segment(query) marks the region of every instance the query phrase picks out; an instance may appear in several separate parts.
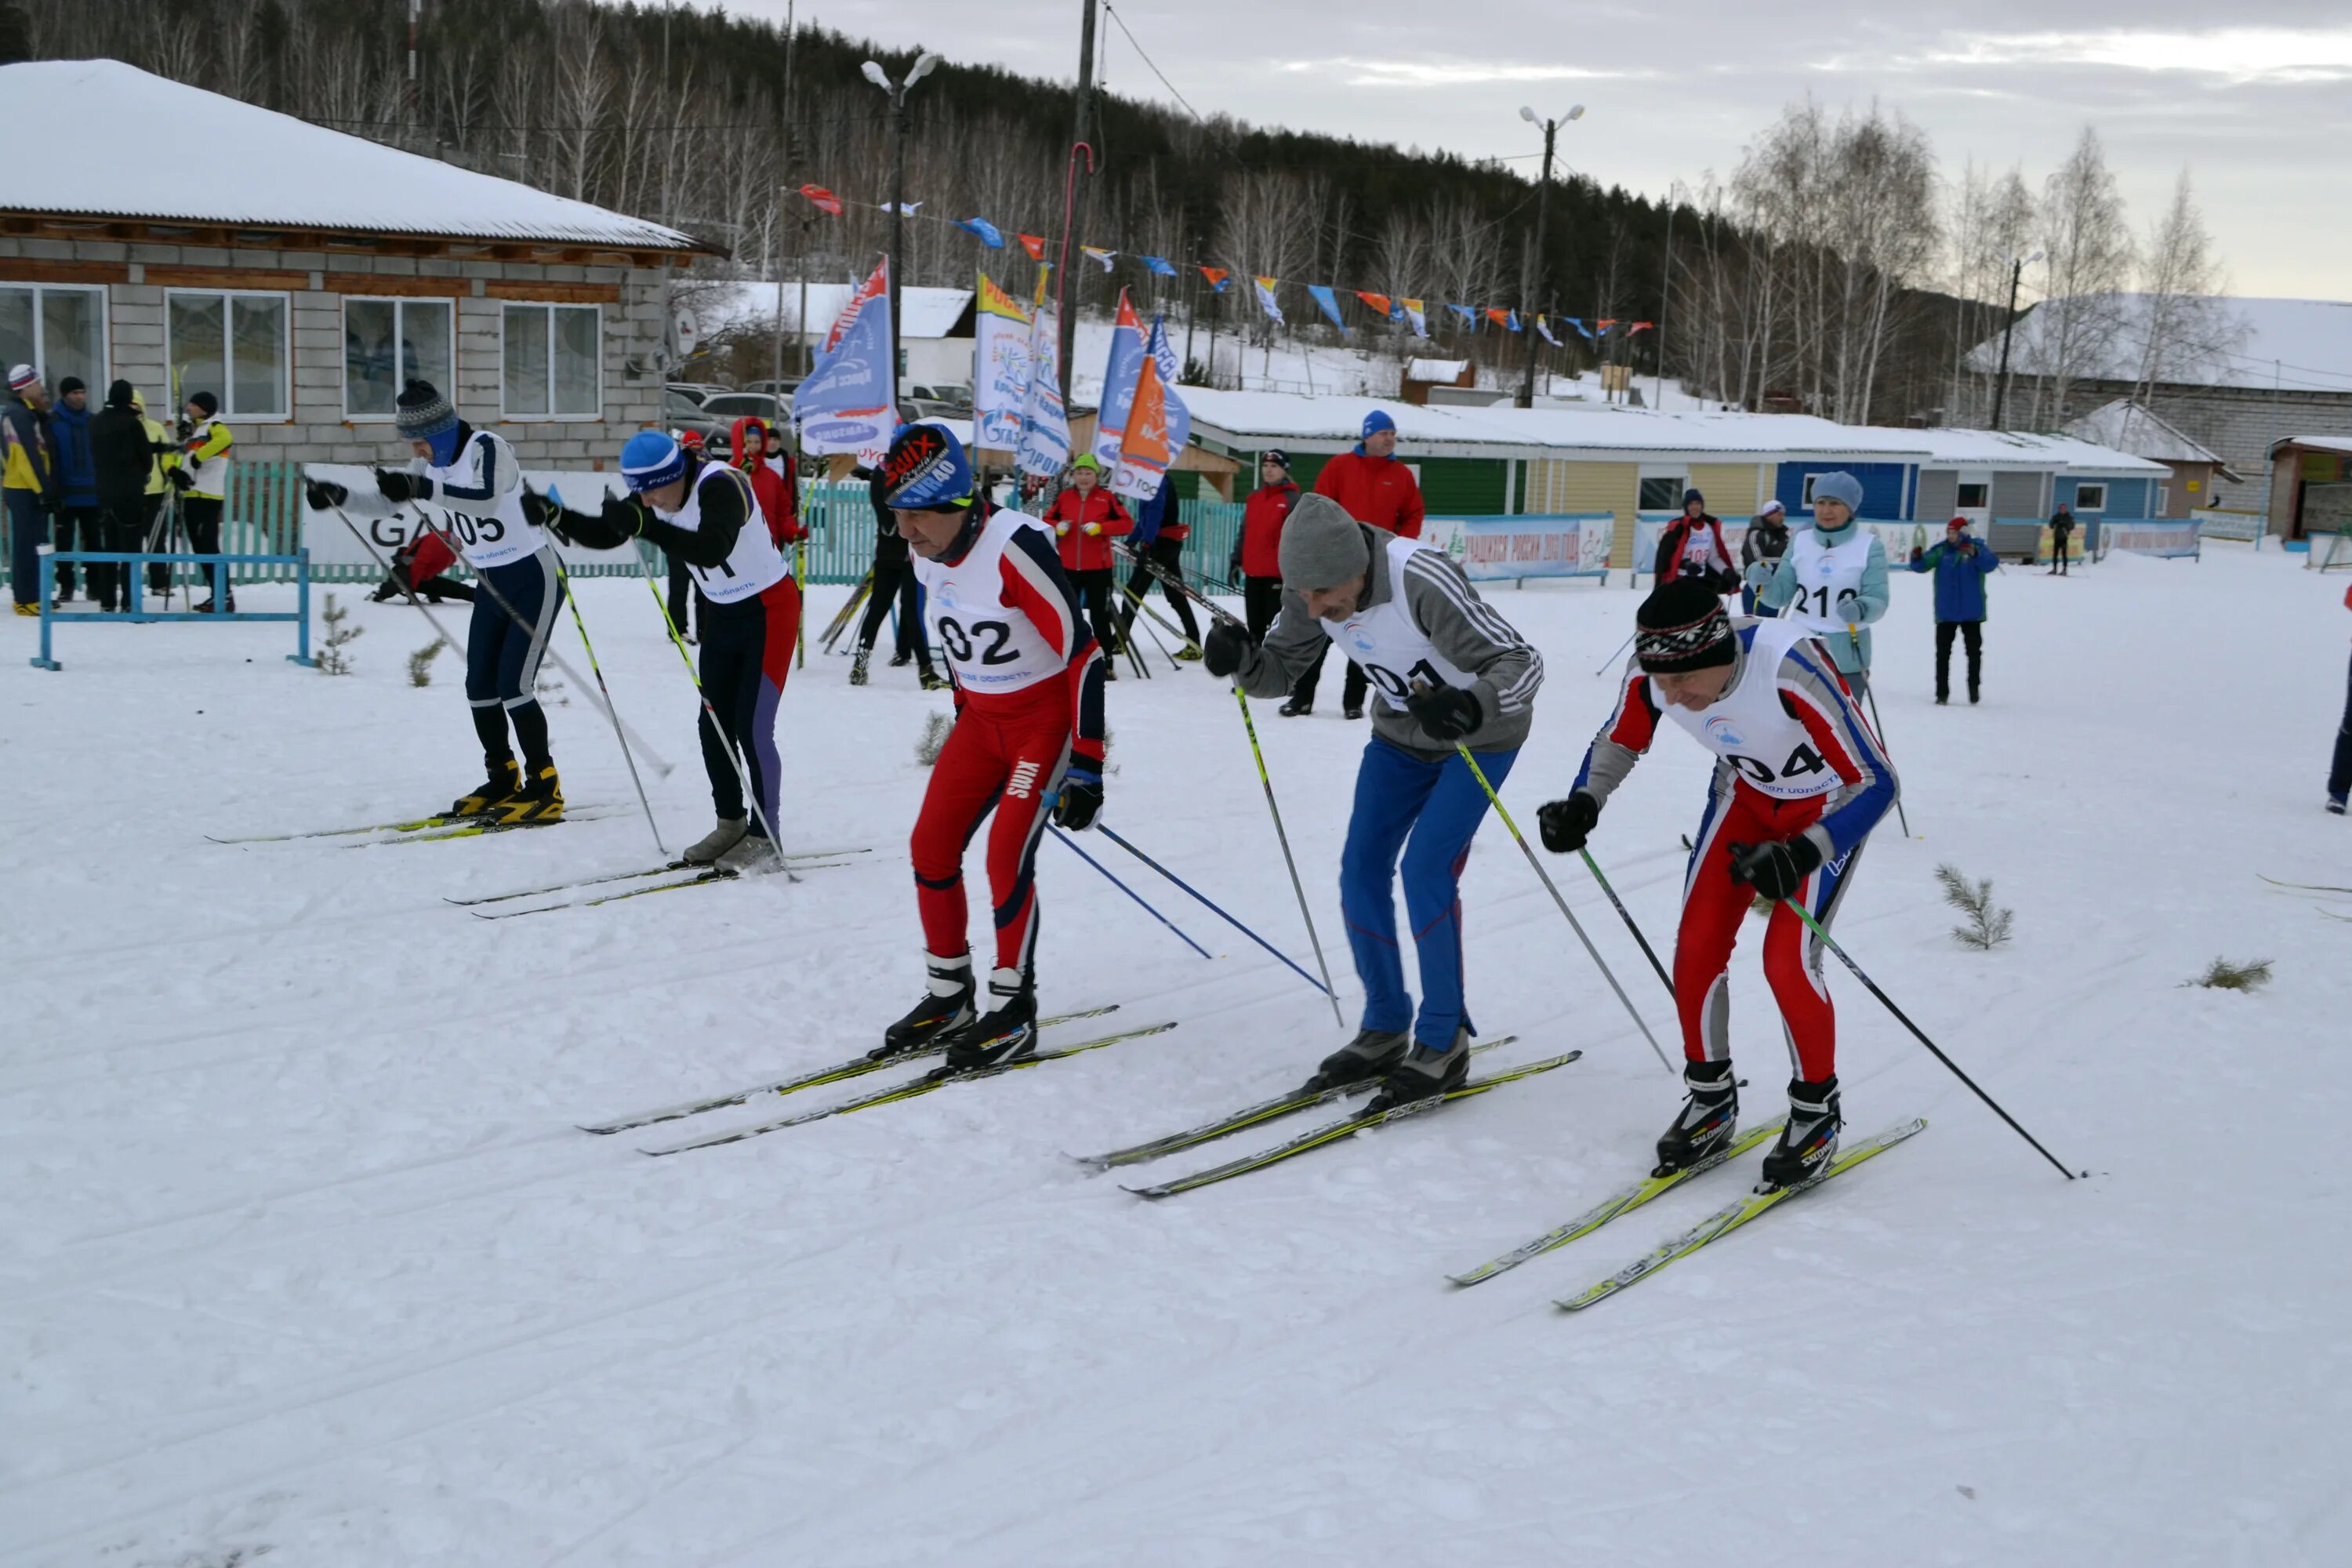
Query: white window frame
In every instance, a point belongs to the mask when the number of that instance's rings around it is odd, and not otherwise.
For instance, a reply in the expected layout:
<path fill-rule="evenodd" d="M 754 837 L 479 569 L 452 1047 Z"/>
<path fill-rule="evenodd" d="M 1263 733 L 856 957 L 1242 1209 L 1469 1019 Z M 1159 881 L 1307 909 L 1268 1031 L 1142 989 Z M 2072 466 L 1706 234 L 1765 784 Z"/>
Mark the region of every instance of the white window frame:
<path fill-rule="evenodd" d="M 2169 516 L 2170 486 L 2168 481 L 2161 481 L 2154 485 L 2154 503 L 2149 513 L 2152 518 L 2162 519 Z"/>
<path fill-rule="evenodd" d="M 177 297 L 217 298 L 223 301 L 223 384 L 214 394 L 221 401 L 217 417 L 225 421 L 236 420 L 263 423 L 292 423 L 296 416 L 292 405 L 295 395 L 291 364 L 293 320 L 290 292 L 283 290 L 172 287 L 165 289 L 163 321 L 166 363 L 175 366 L 183 363 L 173 340 L 171 302 Z M 276 299 L 283 305 L 284 339 L 281 347 L 280 372 L 289 406 L 279 411 L 247 410 L 234 405 L 235 374 L 234 312 L 229 301 L 238 297 Z M 208 389 L 182 387 L 182 395 L 192 390 Z M 179 410 L 174 408 L 168 417 L 178 418 Z"/>
<path fill-rule="evenodd" d="M 420 304 L 439 306 L 447 311 L 448 324 L 447 359 L 454 384 L 457 356 L 457 300 L 435 296 L 381 296 L 362 294 L 342 296 L 342 341 L 348 342 L 349 329 L 348 313 L 351 303 L 392 304 L 394 308 L 394 355 L 401 342 L 405 311 L 410 306 Z M 350 401 L 351 386 L 348 362 L 344 360 L 341 397 L 344 421 L 354 424 L 392 424 L 397 417 L 397 411 L 384 414 L 363 414 L 352 412 Z M 394 373 L 397 383 L 404 373 L 396 363 Z M 455 384 L 444 391 L 455 394 Z"/>
<path fill-rule="evenodd" d="M 1819 478 L 1823 477 L 1833 470 L 1825 470 L 1819 472 L 1808 472 L 1802 476 L 1801 497 L 1801 507 L 1810 510 L 1813 503 L 1813 491 L 1815 480 Z"/>
<path fill-rule="evenodd" d="M 599 423 L 604 418 L 603 304 L 551 300 L 500 300 L 499 303 L 500 330 L 499 374 L 501 420 L 520 423 Z M 534 309 L 550 311 L 547 371 L 550 405 L 554 402 L 554 368 L 555 335 L 552 329 L 551 312 L 557 310 L 588 310 L 596 312 L 596 407 L 591 412 L 577 414 L 542 413 L 520 415 L 506 408 L 506 313 L 515 309 Z"/>
<path fill-rule="evenodd" d="M 55 388 L 46 361 L 45 342 L 42 331 L 42 296 L 49 292 L 76 292 L 98 295 L 99 363 L 101 367 L 110 367 L 110 289 L 105 285 L 60 284 L 18 280 L 0 276 L 0 287 L 30 289 L 34 295 L 33 336 L 33 367 L 45 385 Z"/>
<path fill-rule="evenodd" d="M 2086 482 L 2078 480 L 2070 510 L 2077 511 L 2103 512 L 2106 510 L 2110 487 L 2105 481 Z M 2086 491 L 2095 492 L 2097 499 L 2095 504 L 2084 499 Z"/>
<path fill-rule="evenodd" d="M 1636 511 L 1679 512 L 1681 509 L 1681 493 L 1692 487 L 1687 464 L 1640 464 L 1637 468 Z M 1640 490 L 1643 484 L 1660 480 L 1672 480 L 1675 489 L 1675 500 L 1664 507 L 1644 508 L 1640 505 Z"/>

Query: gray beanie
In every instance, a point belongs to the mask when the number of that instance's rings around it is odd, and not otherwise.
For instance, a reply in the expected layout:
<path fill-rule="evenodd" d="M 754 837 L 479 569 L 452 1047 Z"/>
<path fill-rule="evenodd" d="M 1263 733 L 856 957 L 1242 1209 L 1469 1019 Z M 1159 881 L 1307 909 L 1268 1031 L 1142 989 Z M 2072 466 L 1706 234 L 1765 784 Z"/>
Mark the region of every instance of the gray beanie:
<path fill-rule="evenodd" d="M 1332 587 L 1365 574 L 1370 567 L 1370 551 L 1360 524 L 1329 497 L 1311 493 L 1298 500 L 1285 521 L 1279 545 L 1279 566 L 1285 588 L 1302 592 Z"/>
<path fill-rule="evenodd" d="M 1815 500 L 1832 500 L 1843 502 L 1853 513 L 1859 516 L 1864 501 L 1864 491 L 1861 483 L 1850 474 L 1842 470 L 1813 476 L 1812 495 Z"/>

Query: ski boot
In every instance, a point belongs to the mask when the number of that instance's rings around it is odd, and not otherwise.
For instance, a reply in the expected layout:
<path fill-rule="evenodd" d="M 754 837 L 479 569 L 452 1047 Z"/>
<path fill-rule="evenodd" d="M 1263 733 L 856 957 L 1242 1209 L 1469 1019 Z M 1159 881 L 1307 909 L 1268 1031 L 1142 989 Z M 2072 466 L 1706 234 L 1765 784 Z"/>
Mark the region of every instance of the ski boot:
<path fill-rule="evenodd" d="M 950 682 L 933 668 L 924 668 L 919 676 L 919 684 L 922 689 L 928 691 L 945 689 L 950 688 Z"/>
<path fill-rule="evenodd" d="M 1738 1088 L 1729 1059 L 1708 1062 L 1685 1062 L 1684 1078 L 1689 1096 L 1683 1109 L 1656 1144 L 1658 1163 L 1652 1174 L 1662 1177 L 1696 1165 L 1727 1146 L 1735 1137 L 1738 1119 Z"/>
<path fill-rule="evenodd" d="M 511 825 L 553 823 L 562 819 L 565 806 L 557 773 L 552 764 L 542 764 L 527 772 L 519 788 L 497 811 L 501 822 Z"/>
<path fill-rule="evenodd" d="M 992 971 L 987 989 L 992 1009 L 948 1039 L 941 1075 L 960 1073 L 992 1067 L 1030 1054 L 1035 1047 L 1037 1031 L 1034 987 L 1026 974 L 1019 969 L 1002 968 Z"/>
<path fill-rule="evenodd" d="M 1839 1089 L 1834 1074 L 1818 1082 L 1793 1080 L 1789 1084 L 1790 1118 L 1779 1142 L 1764 1159 L 1759 1193 L 1803 1184 L 1823 1173 L 1834 1156 L 1843 1122 Z"/>
<path fill-rule="evenodd" d="M 510 802 L 520 788 L 522 781 L 519 765 L 510 756 L 489 763 L 487 781 L 455 801 L 445 815 L 457 817 L 494 816 Z"/>
<path fill-rule="evenodd" d="M 1412 1102 L 1436 1098 L 1461 1088 L 1468 1079 L 1470 1032 L 1466 1026 L 1458 1028 L 1449 1047 L 1434 1048 L 1416 1041 L 1411 1049 L 1384 1073 L 1381 1088 L 1368 1107 L 1368 1114 L 1383 1112 Z"/>
<path fill-rule="evenodd" d="M 1413 1045 L 1409 1031 L 1386 1031 L 1363 1027 L 1350 1042 L 1325 1058 L 1301 1089 L 1301 1093 L 1317 1093 L 1379 1079 L 1402 1060 Z"/>
<path fill-rule="evenodd" d="M 871 649 L 861 648 L 855 654 L 849 678 L 849 684 L 854 687 L 863 687 L 868 684 L 868 664 Z"/>
<path fill-rule="evenodd" d="M 1361 720 L 1364 715 L 1364 707 L 1360 703 L 1346 705 L 1343 709 L 1344 720 L 1352 721 Z"/>
<path fill-rule="evenodd" d="M 883 1060 L 925 1047 L 944 1034 L 969 1025 L 973 1019 L 973 983 L 969 952 L 947 959 L 927 953 L 928 988 L 922 999 L 903 1016 L 886 1029 L 884 1044 L 868 1053 L 869 1060 Z"/>
<path fill-rule="evenodd" d="M 689 867 L 707 867 L 715 863 L 745 838 L 749 826 L 747 816 L 720 817 L 712 831 L 683 850 L 680 858 L 683 864 Z"/>
<path fill-rule="evenodd" d="M 1174 658 L 1179 662 L 1202 662 L 1203 656 L 1202 652 L 1197 645 L 1188 644 L 1175 652 Z"/>
<path fill-rule="evenodd" d="M 1294 697 L 1282 704 L 1277 710 L 1278 714 L 1285 717 L 1311 716 L 1312 707 L 1311 700 L 1301 700 Z"/>

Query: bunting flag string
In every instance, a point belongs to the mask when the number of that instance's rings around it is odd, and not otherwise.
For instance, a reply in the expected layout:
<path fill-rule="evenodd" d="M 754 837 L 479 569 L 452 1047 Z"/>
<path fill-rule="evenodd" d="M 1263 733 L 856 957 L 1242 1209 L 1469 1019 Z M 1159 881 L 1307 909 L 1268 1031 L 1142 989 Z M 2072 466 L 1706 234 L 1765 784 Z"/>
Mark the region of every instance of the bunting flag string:
<path fill-rule="evenodd" d="M 1426 323 L 1424 303 L 1421 299 L 1404 298 L 1399 301 L 1414 334 L 1425 340 L 1431 337 Z"/>
<path fill-rule="evenodd" d="M 1086 245 L 1079 247 L 1086 256 L 1098 262 L 1106 275 L 1112 270 L 1114 261 L 1118 253 L 1115 250 Z"/>
<path fill-rule="evenodd" d="M 1198 269 L 1214 293 L 1222 294 L 1226 291 L 1230 276 L 1229 269 L 1201 265 Z"/>
<path fill-rule="evenodd" d="M 845 210 L 844 201 L 828 189 L 810 183 L 799 186 L 799 193 L 819 209 L 832 216 L 841 216 Z"/>
<path fill-rule="evenodd" d="M 1032 260 L 1040 262 L 1044 261 L 1045 240 L 1043 237 L 1017 232 L 1016 237 Z"/>
<path fill-rule="evenodd" d="M 1535 319 L 1536 330 L 1545 342 L 1556 347 L 1562 346 L 1559 339 L 1553 334 L 1546 316 L 1538 312 Z"/>
<path fill-rule="evenodd" d="M 1287 324 L 1274 292 L 1280 279 L 1271 277 L 1257 276 L 1253 279 L 1260 306 L 1270 320 L 1278 324 Z"/>
<path fill-rule="evenodd" d="M 1139 254 L 1138 258 L 1150 273 L 1169 277 L 1178 277 L 1178 269 L 1162 258 Z"/>
<path fill-rule="evenodd" d="M 1339 329 L 1345 339 L 1349 334 L 1349 330 L 1340 315 L 1339 304 L 1333 287 L 1326 285 L 1307 285 L 1307 291 L 1327 318 Z"/>
<path fill-rule="evenodd" d="M 982 217 L 975 216 L 961 220 L 955 220 L 955 226 L 975 235 L 990 248 L 1003 248 L 1004 237 L 998 229 Z"/>
<path fill-rule="evenodd" d="M 1385 317 L 1395 320 L 1398 313 L 1390 296 L 1361 290 L 1354 290 L 1356 297 L 1367 306 Z"/>

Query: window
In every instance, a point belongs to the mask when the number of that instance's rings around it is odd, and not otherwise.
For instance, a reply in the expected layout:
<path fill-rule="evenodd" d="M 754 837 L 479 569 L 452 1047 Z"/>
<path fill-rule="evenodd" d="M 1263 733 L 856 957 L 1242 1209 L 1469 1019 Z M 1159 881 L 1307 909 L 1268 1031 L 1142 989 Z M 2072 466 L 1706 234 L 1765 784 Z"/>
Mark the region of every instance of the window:
<path fill-rule="evenodd" d="M 1983 510 L 1990 507 L 1990 483 L 1983 481 L 1959 483 L 1957 488 L 1956 510 L 1962 511 Z"/>
<path fill-rule="evenodd" d="M 68 287 L 0 282 L 0 368 L 21 363 L 30 364 L 52 391 L 66 376 L 76 376 L 101 393 L 108 380 L 105 333 L 105 290 L 100 288 Z"/>
<path fill-rule="evenodd" d="M 410 378 L 425 380 L 446 395 L 454 394 L 453 360 L 454 305 L 446 300 L 347 299 L 344 305 L 345 350 L 344 402 L 346 416 L 356 419 L 393 418 L 398 392 Z"/>
<path fill-rule="evenodd" d="M 172 290 L 167 296 L 167 357 L 179 380 L 179 398 L 207 391 L 218 398 L 220 416 L 284 420 L 291 416 L 289 391 L 289 301 L 283 293 Z"/>
<path fill-rule="evenodd" d="M 2078 511 L 2102 511 L 2105 509 L 2108 487 L 2103 483 L 2077 483 L 2073 508 Z"/>
<path fill-rule="evenodd" d="M 1644 477 L 1640 479 L 1637 504 L 1638 510 L 1647 511 L 1677 511 L 1681 510 L 1683 493 L 1688 487 L 1685 475 Z"/>
<path fill-rule="evenodd" d="M 2155 488 L 2155 504 L 2149 514 L 2157 519 L 2170 516 L 2170 489 L 2168 483 L 2158 483 Z M 2196 481 L 2192 480 L 2189 482 L 2193 489 Z"/>
<path fill-rule="evenodd" d="M 597 306 L 508 304 L 503 310 L 502 409 L 507 416 L 520 418 L 600 417 L 601 414 L 601 312 Z"/>

